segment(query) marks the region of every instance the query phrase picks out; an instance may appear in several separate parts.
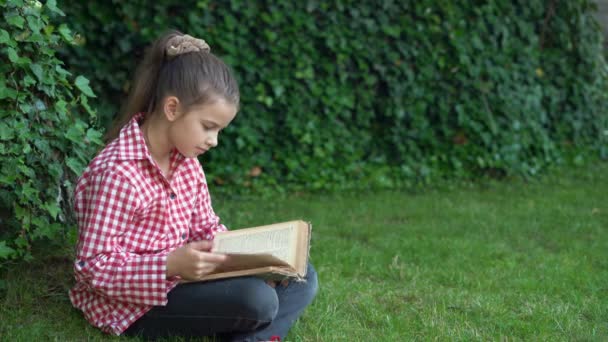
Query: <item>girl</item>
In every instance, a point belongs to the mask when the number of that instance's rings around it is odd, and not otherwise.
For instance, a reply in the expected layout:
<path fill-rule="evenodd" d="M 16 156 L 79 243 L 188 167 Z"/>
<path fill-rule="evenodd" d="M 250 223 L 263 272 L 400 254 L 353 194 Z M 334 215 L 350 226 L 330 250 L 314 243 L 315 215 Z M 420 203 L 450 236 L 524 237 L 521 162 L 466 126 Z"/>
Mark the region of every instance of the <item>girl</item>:
<path fill-rule="evenodd" d="M 238 85 L 229 68 L 210 52 L 210 48 L 204 41 L 175 31 L 167 33 L 152 45 L 139 68 L 121 120 L 114 129 L 108 132 L 108 144 L 91 162 L 77 183 L 74 204 L 79 230 L 76 259 L 74 264 L 76 284 L 70 291 L 70 299 L 92 325 L 113 334 L 140 335 L 149 338 L 168 336 L 214 336 L 234 341 L 281 340 L 317 292 L 317 275 L 309 264 L 306 282 L 268 284 L 259 278 L 247 277 L 183 284 L 181 280 L 196 280 L 211 272 L 225 260 L 227 256 L 212 252 L 212 241 L 216 233 L 227 230 L 213 211 L 204 173 L 197 157 L 217 145 L 219 132 L 235 118 L 239 104 Z"/>

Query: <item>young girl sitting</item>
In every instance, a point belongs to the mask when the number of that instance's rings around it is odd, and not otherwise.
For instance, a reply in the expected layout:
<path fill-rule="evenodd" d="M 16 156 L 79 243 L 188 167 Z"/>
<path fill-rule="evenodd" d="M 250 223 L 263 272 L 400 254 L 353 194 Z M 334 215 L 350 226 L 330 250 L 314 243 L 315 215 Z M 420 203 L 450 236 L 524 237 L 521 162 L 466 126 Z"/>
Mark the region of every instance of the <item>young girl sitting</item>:
<path fill-rule="evenodd" d="M 177 32 L 169 32 L 156 41 L 146 54 L 139 68 L 121 120 L 108 134 L 108 144 L 91 162 L 77 183 L 74 204 L 79 230 L 76 259 L 74 265 L 76 284 L 70 291 L 70 298 L 74 306 L 82 311 L 90 323 L 106 332 L 151 338 L 170 336 L 213 336 L 233 341 L 281 340 L 318 291 L 316 271 L 309 264 L 306 281 L 271 284 L 253 276 L 213 281 L 183 283 L 197 280 L 213 271 L 227 256 L 212 252 L 212 241 L 216 233 L 227 229 L 213 211 L 204 173 L 197 157 L 217 146 L 219 133 L 235 118 L 239 104 L 238 85 L 230 69 L 212 53 L 205 41 Z"/>

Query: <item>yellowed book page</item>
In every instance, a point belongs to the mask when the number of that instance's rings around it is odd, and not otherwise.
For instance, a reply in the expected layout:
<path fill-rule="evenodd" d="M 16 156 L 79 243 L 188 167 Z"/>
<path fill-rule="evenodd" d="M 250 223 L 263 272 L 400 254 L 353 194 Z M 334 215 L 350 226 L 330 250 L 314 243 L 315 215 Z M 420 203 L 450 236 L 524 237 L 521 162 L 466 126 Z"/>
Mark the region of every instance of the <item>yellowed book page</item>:
<path fill-rule="evenodd" d="M 228 259 L 217 269 L 217 273 L 238 270 L 259 268 L 260 267 L 274 266 L 294 268 L 286 262 L 266 253 L 260 254 L 250 254 L 228 253 Z"/>
<path fill-rule="evenodd" d="M 266 279 L 271 280 L 281 280 L 290 277 L 297 276 L 297 274 L 292 270 L 285 268 L 273 266 L 264 267 L 249 269 L 226 272 L 218 273 L 214 273 L 206 276 L 201 279 L 203 281 L 208 280 L 228 278 L 253 275 Z"/>
<path fill-rule="evenodd" d="M 247 254 L 258 254 L 260 253 L 269 254 L 290 264 L 295 266 L 297 259 L 297 250 L 298 232 L 297 227 L 298 221 L 294 221 L 283 223 L 253 228 L 230 231 L 217 234 L 215 238 L 215 245 L 214 250 L 219 253 L 223 253 L 232 254 L 236 253 Z"/>
<path fill-rule="evenodd" d="M 292 264 L 295 270 L 302 276 L 306 274 L 310 246 L 311 230 L 312 228 L 310 223 L 303 222 L 299 222 L 297 249 L 296 263 Z"/>

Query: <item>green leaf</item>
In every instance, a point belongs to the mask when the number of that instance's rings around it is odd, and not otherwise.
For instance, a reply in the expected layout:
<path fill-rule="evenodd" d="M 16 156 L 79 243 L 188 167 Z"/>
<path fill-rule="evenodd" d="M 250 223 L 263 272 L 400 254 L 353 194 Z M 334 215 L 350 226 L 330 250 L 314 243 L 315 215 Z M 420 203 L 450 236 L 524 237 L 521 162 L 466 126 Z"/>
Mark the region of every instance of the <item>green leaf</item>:
<path fill-rule="evenodd" d="M 20 109 L 22 113 L 30 113 L 32 110 L 33 106 L 31 104 L 27 103 L 20 103 L 19 105 L 19 109 Z"/>
<path fill-rule="evenodd" d="M 42 21 L 38 18 L 33 16 L 27 16 L 26 19 L 27 17 L 28 26 L 32 32 L 32 33 L 36 33 L 40 32 L 43 26 L 43 25 Z"/>
<path fill-rule="evenodd" d="M 9 140 L 13 139 L 14 135 L 14 133 L 12 129 L 4 122 L 1 122 L 0 120 L 0 140 Z"/>
<path fill-rule="evenodd" d="M 75 173 L 74 174 L 80 175 L 84 169 L 84 165 L 81 162 L 74 158 L 67 158 L 66 160 L 66 164 L 71 171 Z"/>
<path fill-rule="evenodd" d="M 80 100 L 81 105 L 84 107 L 87 112 L 88 113 L 92 116 L 90 117 L 95 117 L 96 115 L 96 113 L 94 109 L 90 107 L 89 103 L 88 102 L 88 98 L 86 97 L 81 97 Z"/>
<path fill-rule="evenodd" d="M 73 39 L 71 31 L 69 28 L 66 24 L 61 24 L 58 29 L 59 32 L 63 39 L 68 42 L 72 42 Z"/>
<path fill-rule="evenodd" d="M 31 43 L 36 44 L 39 46 L 45 44 L 45 40 L 42 35 L 41 33 L 34 33 L 28 38 L 28 42 Z"/>
<path fill-rule="evenodd" d="M 76 87 L 86 96 L 91 97 L 96 97 L 89 85 L 89 80 L 80 74 L 76 79 L 75 82 Z"/>
<path fill-rule="evenodd" d="M 0 259 L 7 259 L 15 255 L 16 251 L 12 248 L 7 246 L 6 243 L 6 241 L 0 241 Z"/>
<path fill-rule="evenodd" d="M 64 137 L 65 137 L 71 141 L 77 143 L 81 143 L 83 139 L 84 135 L 84 131 L 79 127 L 81 126 L 73 125 L 68 128 L 68 129 L 64 135 Z"/>
<path fill-rule="evenodd" d="M 0 44 L 6 44 L 10 42 L 10 37 L 9 33 L 5 30 L 4 29 L 0 29 Z"/>
<path fill-rule="evenodd" d="M 28 87 L 32 85 L 36 84 L 36 82 L 34 78 L 29 75 L 26 75 L 23 79 L 23 86 L 24 84 L 27 88 Z"/>
<path fill-rule="evenodd" d="M 60 100 L 56 102 L 54 108 L 57 113 L 60 120 L 64 120 L 66 118 L 67 114 L 67 104 L 64 100 Z"/>
<path fill-rule="evenodd" d="M 13 15 L 6 18 L 6 21 L 10 24 L 19 28 L 22 29 L 24 28 L 25 19 L 22 17 L 18 15 Z"/>
<path fill-rule="evenodd" d="M 61 225 L 54 223 L 53 224 L 41 221 L 37 221 L 33 223 L 38 227 L 34 232 L 33 237 L 37 238 L 41 238 L 43 237 L 52 240 L 56 237 L 61 230 Z"/>
<path fill-rule="evenodd" d="M 63 76 L 67 76 L 71 75 L 71 73 L 65 69 L 60 65 L 57 65 L 55 68 L 56 72 L 61 75 Z"/>
<path fill-rule="evenodd" d="M 14 241 L 16 246 L 22 249 L 26 248 L 29 244 L 27 240 L 23 235 L 19 235 Z"/>
<path fill-rule="evenodd" d="M 48 156 L 52 153 L 48 142 L 46 140 L 40 139 L 35 139 L 34 142 L 35 147 L 44 155 Z"/>
<path fill-rule="evenodd" d="M 16 50 L 11 47 L 8 47 L 7 50 L 7 54 L 9 58 L 9 59 L 12 63 L 16 63 L 19 61 L 19 57 L 16 51 Z"/>
<path fill-rule="evenodd" d="M 57 216 L 61 210 L 57 203 L 53 203 L 49 202 L 45 204 L 44 207 L 54 220 L 55 218 L 56 220 Z"/>
<path fill-rule="evenodd" d="M 29 154 L 31 151 L 31 147 L 29 143 L 24 143 L 23 148 L 22 150 L 23 154 Z"/>
<path fill-rule="evenodd" d="M 95 145 L 102 145 L 103 143 L 103 141 L 101 139 L 103 135 L 102 133 L 95 129 L 91 128 L 90 128 L 87 130 L 86 137 L 90 142 L 97 144 Z"/>
<path fill-rule="evenodd" d="M 13 7 L 22 7 L 24 4 L 23 0 L 9 0 L 8 3 Z"/>
<path fill-rule="evenodd" d="M 13 130 L 16 132 L 25 133 L 29 132 L 28 125 L 26 121 L 27 120 L 17 120 L 12 122 L 13 126 Z M 23 135 L 22 138 L 24 137 Z"/>
<path fill-rule="evenodd" d="M 63 170 L 60 165 L 56 164 L 58 163 L 53 163 L 48 166 L 48 172 L 52 177 L 56 179 L 61 178 L 61 177 L 63 174 Z"/>
<path fill-rule="evenodd" d="M 43 71 L 42 67 L 38 64 L 34 64 L 36 63 L 30 65 L 30 68 L 34 74 L 38 79 L 41 83 L 43 80 Z"/>
<path fill-rule="evenodd" d="M 6 87 L 4 84 L 0 84 L 0 99 L 8 98 L 15 99 L 17 96 L 18 92 L 14 89 Z"/>
<path fill-rule="evenodd" d="M 18 164 L 17 168 L 18 168 L 20 172 L 28 177 L 28 178 L 33 179 L 37 176 L 36 175 L 35 171 L 31 168 L 23 164 Z M 29 144 L 28 145 L 29 147 Z"/>
<path fill-rule="evenodd" d="M 46 3 L 46 7 L 52 12 L 60 15 L 61 16 L 65 16 L 65 13 L 57 7 L 57 3 L 56 0 L 48 0 Z"/>

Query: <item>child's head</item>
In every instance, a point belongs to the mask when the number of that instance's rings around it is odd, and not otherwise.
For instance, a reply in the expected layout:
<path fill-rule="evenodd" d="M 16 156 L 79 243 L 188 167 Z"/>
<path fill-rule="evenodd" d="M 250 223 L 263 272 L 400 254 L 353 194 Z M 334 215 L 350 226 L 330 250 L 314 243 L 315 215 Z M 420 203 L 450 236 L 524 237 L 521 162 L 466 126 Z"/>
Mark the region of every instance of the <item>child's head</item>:
<path fill-rule="evenodd" d="M 169 96 L 176 97 L 179 101 L 180 111 L 187 112 L 194 106 L 210 105 L 218 101 L 223 101 L 238 108 L 240 95 L 237 82 L 228 66 L 210 52 L 210 48 L 205 41 L 175 31 L 170 31 L 155 41 L 146 53 L 144 59 L 138 67 L 134 83 L 131 88 L 128 100 L 123 109 L 120 120 L 108 133 L 106 137 L 107 141 L 116 138 L 120 130 L 130 119 L 134 115 L 140 112 L 145 112 L 147 116 L 162 111 L 163 101 Z"/>

